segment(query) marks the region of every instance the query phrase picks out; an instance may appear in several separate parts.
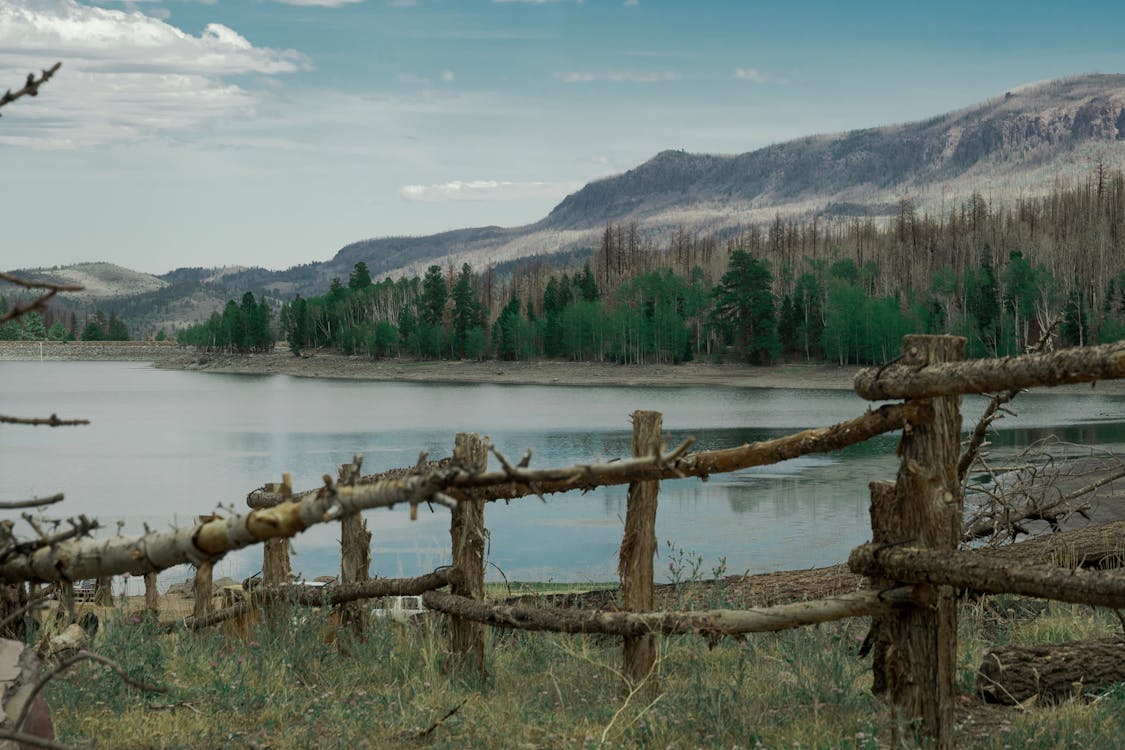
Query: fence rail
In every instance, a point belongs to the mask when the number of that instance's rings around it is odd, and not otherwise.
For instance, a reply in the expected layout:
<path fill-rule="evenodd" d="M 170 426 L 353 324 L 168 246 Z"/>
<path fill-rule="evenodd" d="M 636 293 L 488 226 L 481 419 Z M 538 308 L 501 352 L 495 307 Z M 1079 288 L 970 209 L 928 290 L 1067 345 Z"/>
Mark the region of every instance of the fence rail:
<path fill-rule="evenodd" d="M 1058 559 L 1075 564 L 1121 559 L 1120 527 L 1092 539 L 1077 559 L 1067 558 L 1068 547 L 1040 541 L 1028 558 L 1013 557 L 1012 547 L 995 553 L 956 551 L 962 539 L 962 500 L 958 470 L 961 395 L 1125 377 L 1125 343 L 998 360 L 959 362 L 965 339 L 946 336 L 907 336 L 900 363 L 859 372 L 854 390 L 865 399 L 910 399 L 903 403 L 883 406 L 844 423 L 726 450 L 689 453 L 690 441 L 666 452 L 657 439 L 635 435 L 634 457 L 614 462 L 535 469 L 496 454 L 501 470 L 487 471 L 483 443 L 474 435 L 458 435 L 453 461 L 419 464 L 414 470 L 336 482 L 326 475 L 324 487 L 302 493 L 252 493 L 250 513 L 141 537 L 69 541 L 29 554 L 10 554 L 0 565 L 0 581 L 70 580 L 122 573 L 144 574 L 185 562 L 206 566 L 229 551 L 265 540 L 289 537 L 315 524 L 343 520 L 365 509 L 432 502 L 450 507 L 454 569 L 429 578 L 354 584 L 347 595 L 411 586 L 431 608 L 451 615 L 451 648 L 465 666 L 486 670 L 482 625 L 573 633 L 606 633 L 624 638 L 625 675 L 656 690 L 654 634 L 698 634 L 709 638 L 778 629 L 858 616 L 874 617 L 876 691 L 884 693 L 892 711 L 891 742 L 896 746 L 918 733 L 939 749 L 953 747 L 953 684 L 956 655 L 956 588 L 1012 593 L 1125 608 L 1125 574 L 1026 564 L 1026 558 Z M 852 551 L 850 569 L 869 578 L 871 587 L 838 596 L 756 609 L 691 612 L 653 612 L 651 521 L 659 480 L 706 476 L 781 461 L 809 453 L 832 451 L 902 428 L 897 481 L 872 483 L 872 542 Z M 620 565 L 627 612 L 583 611 L 488 603 L 483 592 L 484 502 L 630 483 L 630 497 Z M 278 594 L 263 594 L 244 606 L 192 620 L 196 628 L 238 615 Z M 641 488 L 652 483 L 651 503 L 642 499 Z M 330 603 L 347 602 L 344 586 Z M 659 417 L 635 413 L 637 423 Z M 451 583 L 452 593 L 437 591 Z"/>

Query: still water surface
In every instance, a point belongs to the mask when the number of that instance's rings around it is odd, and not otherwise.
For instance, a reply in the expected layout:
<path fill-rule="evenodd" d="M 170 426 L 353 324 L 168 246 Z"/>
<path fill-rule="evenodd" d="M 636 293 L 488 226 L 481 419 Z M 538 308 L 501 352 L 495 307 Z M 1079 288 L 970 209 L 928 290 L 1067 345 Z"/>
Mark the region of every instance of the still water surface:
<path fill-rule="evenodd" d="M 58 428 L 0 427 L 0 500 L 66 492 L 60 513 L 96 515 L 111 532 L 119 521 L 127 534 L 189 522 L 221 505 L 244 511 L 247 492 L 290 471 L 297 489 L 311 488 L 358 452 L 364 454 L 364 474 L 414 464 L 421 450 L 435 458 L 450 455 L 454 432 L 476 430 L 513 459 L 531 447 L 534 466 L 554 466 L 629 455 L 632 410 L 661 410 L 672 445 L 693 434 L 698 450 L 728 447 L 856 417 L 867 405 L 849 391 L 770 389 L 452 385 L 291 378 L 283 375 L 248 376 L 156 370 L 143 363 L 115 362 L 0 362 L 0 414 L 90 418 L 91 427 Z M 833 564 L 869 537 L 867 482 L 894 476 L 894 435 L 842 451 L 714 477 L 710 481 L 680 480 L 662 484 L 657 525 L 659 575 L 698 557 L 705 576 L 724 558 L 727 572 L 757 572 Z M 488 506 L 490 578 L 569 581 L 613 580 L 625 506 L 625 487 L 610 488 Z M 1019 397 L 1020 418 L 1004 420 L 994 442 L 999 450 L 1013 450 L 1054 432 L 1071 441 L 1125 451 L 1125 396 L 1073 395 L 1045 391 Z M 438 507 L 412 524 L 403 509 L 367 513 L 373 537 L 373 571 L 383 576 L 413 575 L 449 562 L 448 512 Z M 294 568 L 310 577 L 338 569 L 338 528 L 326 525 L 296 539 Z M 217 574 L 241 578 L 260 569 L 259 550 L 235 552 L 218 565 Z M 965 420 L 974 419 L 984 402 L 966 399 Z M 185 578 L 186 568 L 162 575 L 162 583 Z"/>

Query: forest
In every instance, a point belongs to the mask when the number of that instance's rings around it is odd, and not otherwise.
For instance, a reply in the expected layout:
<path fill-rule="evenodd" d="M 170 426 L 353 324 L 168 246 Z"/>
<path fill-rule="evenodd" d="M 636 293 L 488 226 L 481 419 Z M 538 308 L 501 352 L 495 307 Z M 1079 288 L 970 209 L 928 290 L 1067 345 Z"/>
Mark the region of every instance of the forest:
<path fill-rule="evenodd" d="M 700 358 L 766 364 L 780 360 L 830 361 L 842 364 L 879 363 L 894 359 L 903 333 L 953 333 L 967 337 L 971 358 L 1021 353 L 1055 319 L 1060 346 L 1112 341 L 1125 337 L 1125 176 L 1100 167 L 1085 180 L 1007 205 L 993 205 L 979 193 L 935 215 L 922 214 L 905 197 L 892 218 L 783 219 L 723 236 L 680 229 L 663 235 L 644 234 L 635 224 L 606 226 L 596 249 L 581 266 L 555 267 L 547 257 L 528 258 L 503 277 L 492 268 L 430 266 L 422 277 L 374 280 L 361 260 L 346 281 L 335 278 L 325 294 L 283 303 L 277 318 L 278 335 L 295 351 L 332 346 L 344 353 L 380 357 L 527 359 L 537 357 L 634 363 L 673 363 Z M 178 335 L 181 344 L 246 351 L 273 345 L 266 303 L 249 296 Z"/>

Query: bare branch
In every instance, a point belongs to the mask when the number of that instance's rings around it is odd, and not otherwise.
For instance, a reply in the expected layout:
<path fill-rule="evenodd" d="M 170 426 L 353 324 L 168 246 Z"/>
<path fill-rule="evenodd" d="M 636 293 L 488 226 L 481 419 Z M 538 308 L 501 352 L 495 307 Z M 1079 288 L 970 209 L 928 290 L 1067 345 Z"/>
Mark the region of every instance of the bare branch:
<path fill-rule="evenodd" d="M 63 420 L 53 414 L 47 418 L 25 418 L 0 415 L 0 424 L 14 424 L 36 426 L 46 426 L 53 427 L 90 425 L 89 420 L 83 419 L 77 419 Z M 1 318 L 0 322 L 4 322 Z"/>
<path fill-rule="evenodd" d="M 45 498 L 33 498 L 28 500 L 18 501 L 6 501 L 0 502 L 0 510 L 8 510 L 38 507 L 58 503 L 63 501 L 65 497 L 63 493 L 59 493 Z"/>
<path fill-rule="evenodd" d="M 0 97 L 0 108 L 18 99 L 23 96 L 37 96 L 39 87 L 50 79 L 58 70 L 61 66 L 62 62 L 56 62 L 52 67 L 41 71 L 40 77 L 37 80 L 34 73 L 29 73 L 24 86 L 14 92 L 9 89 Z"/>

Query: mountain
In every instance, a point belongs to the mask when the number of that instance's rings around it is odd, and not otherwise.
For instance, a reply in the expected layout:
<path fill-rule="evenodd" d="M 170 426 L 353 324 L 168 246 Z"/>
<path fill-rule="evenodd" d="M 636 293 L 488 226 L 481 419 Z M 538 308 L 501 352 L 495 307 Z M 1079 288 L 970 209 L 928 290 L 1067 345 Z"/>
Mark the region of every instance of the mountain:
<path fill-rule="evenodd" d="M 635 222 L 643 234 L 655 235 L 672 228 L 719 232 L 773 220 L 775 216 L 836 219 L 893 214 L 905 198 L 921 211 L 947 212 L 976 191 L 995 200 L 1048 193 L 1056 183 L 1090 174 L 1100 164 L 1116 169 L 1125 168 L 1125 75 L 1092 74 L 1018 87 L 982 103 L 924 121 L 800 138 L 735 156 L 665 151 L 626 173 L 594 181 L 564 199 L 542 220 L 520 228 L 484 227 L 456 230 L 428 236 L 366 239 L 342 247 L 332 259 L 274 272 L 261 269 L 178 269 L 149 283 L 171 285 L 174 289 L 155 288 L 134 297 L 140 309 L 145 299 L 165 299 L 168 306 L 175 293 L 196 302 L 173 305 L 161 319 L 177 320 L 206 305 L 211 293 L 235 299 L 244 291 L 267 292 L 279 298 L 324 293 L 333 277 L 345 279 L 357 261 L 365 261 L 373 277 L 423 273 L 427 265 L 471 263 L 474 267 L 499 266 L 530 256 L 566 254 L 577 259 L 593 251 L 606 224 Z"/>

